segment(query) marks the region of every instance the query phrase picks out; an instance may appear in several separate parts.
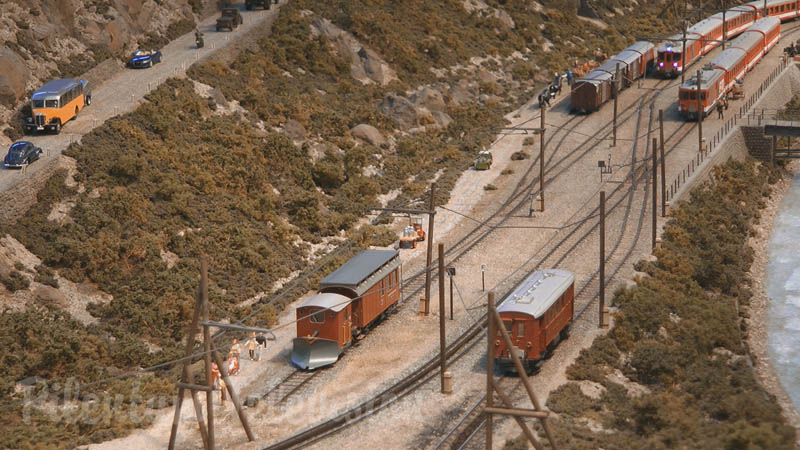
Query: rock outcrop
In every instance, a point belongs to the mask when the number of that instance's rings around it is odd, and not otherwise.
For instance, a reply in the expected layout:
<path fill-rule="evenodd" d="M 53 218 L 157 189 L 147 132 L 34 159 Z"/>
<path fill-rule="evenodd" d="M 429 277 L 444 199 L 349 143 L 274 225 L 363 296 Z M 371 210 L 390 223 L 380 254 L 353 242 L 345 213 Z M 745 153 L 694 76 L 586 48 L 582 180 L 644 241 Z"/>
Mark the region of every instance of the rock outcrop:
<path fill-rule="evenodd" d="M 372 126 L 367 124 L 359 124 L 350 130 L 352 136 L 374 146 L 379 147 L 386 144 L 386 140 L 380 132 L 379 130 Z"/>

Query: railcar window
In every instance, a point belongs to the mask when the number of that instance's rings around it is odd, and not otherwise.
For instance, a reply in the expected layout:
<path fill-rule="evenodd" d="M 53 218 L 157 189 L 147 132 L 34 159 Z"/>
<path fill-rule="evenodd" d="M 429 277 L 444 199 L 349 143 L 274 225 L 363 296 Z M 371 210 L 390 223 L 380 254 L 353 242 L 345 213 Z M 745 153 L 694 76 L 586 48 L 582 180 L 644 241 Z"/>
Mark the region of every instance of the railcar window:
<path fill-rule="evenodd" d="M 523 322 L 518 322 L 517 329 L 517 337 L 525 337 L 524 324 Z"/>
<path fill-rule="evenodd" d="M 512 328 L 513 322 L 511 321 L 504 321 L 504 325 L 509 335 L 512 335 Z"/>
<path fill-rule="evenodd" d="M 381 280 L 380 285 L 380 295 L 383 296 L 385 291 L 384 284 L 385 280 Z"/>
<path fill-rule="evenodd" d="M 313 323 L 320 324 L 324 323 L 325 319 L 325 310 L 321 310 L 316 312 L 315 312 L 311 315 L 310 320 Z"/>

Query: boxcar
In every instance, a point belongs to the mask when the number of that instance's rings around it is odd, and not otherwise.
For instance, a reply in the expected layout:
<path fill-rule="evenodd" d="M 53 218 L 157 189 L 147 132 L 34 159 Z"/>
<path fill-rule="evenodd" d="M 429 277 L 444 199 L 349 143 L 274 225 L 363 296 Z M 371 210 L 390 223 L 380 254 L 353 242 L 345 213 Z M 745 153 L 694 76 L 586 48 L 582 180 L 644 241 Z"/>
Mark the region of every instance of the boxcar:
<path fill-rule="evenodd" d="M 296 309 L 297 325 L 297 338 L 293 340 L 292 363 L 303 369 L 314 369 L 335 363 L 344 349 L 351 345 L 356 337 L 375 325 L 388 309 L 400 299 L 400 269 L 401 263 L 398 252 L 393 250 L 365 250 L 357 255 L 320 282 L 318 293 L 302 302 Z"/>
<path fill-rule="evenodd" d="M 509 334 L 514 345 L 512 350 L 519 356 L 527 372 L 533 371 L 540 360 L 549 356 L 557 344 L 566 337 L 574 314 L 574 274 L 565 270 L 549 269 L 535 272 L 520 283 L 497 309 L 505 328 Z M 510 370 L 514 368 L 509 350 L 499 333 L 495 338 L 495 356 L 498 367 L 504 370 Z"/>
<path fill-rule="evenodd" d="M 622 81 L 619 88 L 623 89 L 631 85 L 633 81 L 643 76 L 654 61 L 655 53 L 653 44 L 643 41 L 638 41 L 610 59 L 600 66 L 585 76 L 576 80 L 571 87 L 571 101 L 570 108 L 571 112 L 586 113 L 598 110 L 605 102 L 613 98 L 612 86 L 617 64 L 619 63 Z"/>

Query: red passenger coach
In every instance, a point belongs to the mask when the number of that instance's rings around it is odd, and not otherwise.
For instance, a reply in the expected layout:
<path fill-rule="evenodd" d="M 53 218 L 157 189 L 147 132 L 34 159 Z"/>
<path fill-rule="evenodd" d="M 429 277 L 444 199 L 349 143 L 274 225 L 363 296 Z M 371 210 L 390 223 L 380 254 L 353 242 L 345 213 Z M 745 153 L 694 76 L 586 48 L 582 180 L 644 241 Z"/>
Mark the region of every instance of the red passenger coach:
<path fill-rule="evenodd" d="M 751 6 L 758 9 L 762 16 L 776 17 L 782 21 L 792 20 L 800 14 L 798 11 L 800 8 L 800 1 L 796 0 L 769 0 L 766 5 L 766 14 L 764 14 L 764 1 L 754 1 L 742 6 Z"/>
<path fill-rule="evenodd" d="M 369 329 L 380 320 L 386 311 L 400 299 L 400 281 L 399 274 L 401 263 L 398 252 L 393 250 L 364 250 L 321 281 L 319 293 L 303 301 L 297 308 L 297 338 L 293 340 L 292 362 L 302 369 L 314 369 L 335 363 L 344 349 L 351 345 L 355 337 Z"/>
<path fill-rule="evenodd" d="M 696 119 L 698 115 L 697 97 L 699 92 L 703 115 L 707 115 L 712 111 L 716 104 L 738 81 L 742 80 L 747 72 L 758 63 L 768 50 L 775 46 L 780 39 L 780 19 L 773 17 L 767 17 L 759 20 L 740 36 L 731 42 L 728 48 L 722 52 L 701 71 L 701 85 L 698 86 L 697 76 L 692 77 L 681 85 L 679 90 L 680 114 L 689 119 Z"/>
<path fill-rule="evenodd" d="M 567 337 L 568 329 L 573 319 L 574 311 L 574 274 L 565 270 L 550 269 L 535 272 L 518 285 L 514 290 L 497 309 L 514 346 L 513 350 L 521 359 L 527 372 L 534 370 L 538 362 L 544 357 L 548 357 L 559 342 Z M 514 366 L 508 349 L 499 334 L 495 338 L 495 356 L 498 367 L 504 370 L 511 370 Z"/>

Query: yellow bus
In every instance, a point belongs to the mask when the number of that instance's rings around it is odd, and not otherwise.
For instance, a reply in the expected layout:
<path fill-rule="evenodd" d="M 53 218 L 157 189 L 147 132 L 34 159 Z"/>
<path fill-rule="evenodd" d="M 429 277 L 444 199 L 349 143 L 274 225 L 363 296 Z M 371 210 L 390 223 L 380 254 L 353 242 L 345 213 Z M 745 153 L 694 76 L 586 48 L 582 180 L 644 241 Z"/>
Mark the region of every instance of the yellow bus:
<path fill-rule="evenodd" d="M 87 81 L 78 79 L 59 79 L 47 83 L 31 95 L 31 104 L 32 116 L 27 118 L 24 125 L 26 132 L 32 133 L 36 131 L 50 130 L 58 134 L 65 123 L 76 117 L 85 105 L 91 104 L 91 93 Z"/>

